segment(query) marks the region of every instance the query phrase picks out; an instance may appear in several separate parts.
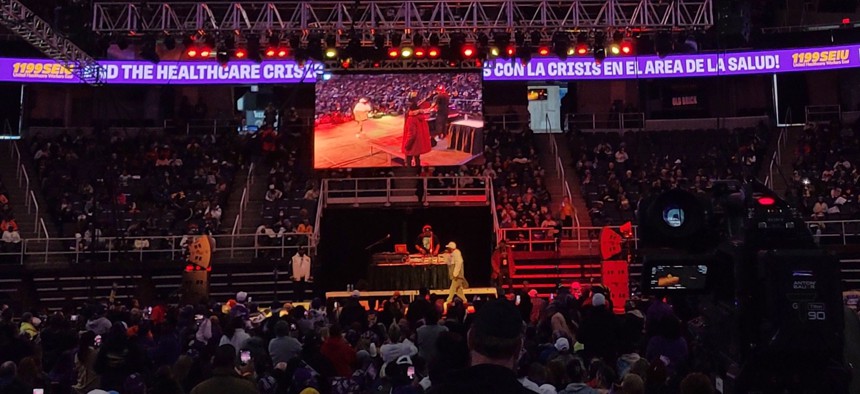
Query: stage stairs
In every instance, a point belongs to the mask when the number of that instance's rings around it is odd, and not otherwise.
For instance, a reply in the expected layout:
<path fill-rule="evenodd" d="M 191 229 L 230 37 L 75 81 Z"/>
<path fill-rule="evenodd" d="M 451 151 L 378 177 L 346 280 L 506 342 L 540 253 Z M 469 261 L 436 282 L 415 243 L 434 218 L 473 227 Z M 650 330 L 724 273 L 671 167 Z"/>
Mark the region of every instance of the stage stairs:
<path fill-rule="evenodd" d="M 512 277 L 513 289 L 536 289 L 541 297 L 547 297 L 560 285 L 568 288 L 572 282 L 577 281 L 583 284 L 596 284 L 601 283 L 601 259 L 597 254 L 570 256 L 560 255 L 555 251 L 514 251 L 514 270 Z M 631 284 L 637 286 L 641 276 L 641 268 L 634 263 L 630 268 Z"/>

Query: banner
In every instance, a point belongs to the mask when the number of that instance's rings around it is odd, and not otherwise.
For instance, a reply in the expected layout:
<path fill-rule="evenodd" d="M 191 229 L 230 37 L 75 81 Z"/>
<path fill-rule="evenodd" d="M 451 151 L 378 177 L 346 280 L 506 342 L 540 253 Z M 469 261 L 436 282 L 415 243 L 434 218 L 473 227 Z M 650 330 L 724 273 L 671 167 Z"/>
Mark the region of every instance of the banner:
<path fill-rule="evenodd" d="M 483 68 L 483 81 L 517 81 L 605 80 L 643 78 L 700 77 L 779 73 L 798 71 L 813 71 L 860 67 L 860 45 L 794 49 L 784 50 L 685 55 L 621 57 L 608 57 L 599 64 L 590 56 L 571 56 L 566 59 L 535 57 L 525 64 L 517 59 L 506 60 L 500 59 L 485 61 Z M 269 84 L 314 83 L 323 70 L 323 64 L 314 62 L 301 65 L 294 60 L 266 60 L 261 63 L 250 61 L 232 61 L 223 65 L 215 61 L 163 61 L 157 64 L 146 61 L 103 60 L 99 62 L 103 69 L 102 82 L 109 84 L 150 84 L 154 85 L 175 84 Z M 0 58 L 0 82 L 35 83 L 81 83 L 69 70 L 49 59 Z M 409 71 L 422 72 L 417 69 Z"/>
<path fill-rule="evenodd" d="M 102 82 L 108 84 L 151 84 L 155 85 L 174 84 L 277 84 L 315 82 L 317 73 L 322 71 L 322 64 L 309 62 L 303 66 L 292 60 L 268 61 L 261 63 L 250 61 L 235 61 L 222 65 L 215 61 L 203 61 L 163 62 L 156 64 L 146 61 L 106 61 L 98 62 L 103 68 Z M 31 83 L 81 83 L 70 70 L 49 59 L 27 59 L 1 58 L 0 63 L 0 81 Z"/>
<path fill-rule="evenodd" d="M 504 60 L 498 59 L 486 62 L 483 71 L 484 81 L 547 80 L 599 80 L 647 78 L 696 77 L 725 76 L 803 71 L 833 70 L 843 68 L 860 67 L 860 45 L 750 52 L 723 53 L 684 55 L 679 54 L 666 56 L 608 57 L 601 63 L 596 63 L 592 56 L 582 57 L 569 56 L 566 60 L 555 58 L 532 58 L 526 65 L 517 59 Z"/>

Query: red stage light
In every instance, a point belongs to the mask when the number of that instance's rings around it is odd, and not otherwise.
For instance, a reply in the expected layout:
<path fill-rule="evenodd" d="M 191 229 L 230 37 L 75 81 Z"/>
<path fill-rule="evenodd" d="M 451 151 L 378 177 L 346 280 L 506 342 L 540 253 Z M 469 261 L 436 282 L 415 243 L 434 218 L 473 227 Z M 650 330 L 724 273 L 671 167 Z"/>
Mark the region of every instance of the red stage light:
<path fill-rule="evenodd" d="M 621 43 L 620 50 L 621 48 L 621 53 L 626 54 L 631 54 L 633 50 L 632 45 L 632 43 L 626 41 Z"/>
<path fill-rule="evenodd" d="M 194 270 L 194 266 L 190 264 L 186 266 L 185 269 L 186 272 L 192 272 Z"/>
<path fill-rule="evenodd" d="M 540 47 L 538 51 L 539 55 L 543 56 L 547 56 L 550 52 L 549 48 L 545 47 Z"/>
<path fill-rule="evenodd" d="M 516 48 L 515 46 L 511 45 L 506 48 L 506 52 L 509 57 L 512 57 L 517 53 Z"/>
<path fill-rule="evenodd" d="M 244 49 L 237 49 L 235 52 L 235 57 L 238 59 L 244 59 L 247 55 L 247 51 Z"/>
<path fill-rule="evenodd" d="M 421 48 L 417 48 L 416 50 L 415 48 L 414 56 L 417 58 L 423 58 L 426 54 L 425 50 Z"/>
<path fill-rule="evenodd" d="M 277 53 L 275 48 L 269 47 L 271 48 L 267 48 L 265 55 L 268 57 L 274 57 L 276 54 Z"/>
<path fill-rule="evenodd" d="M 462 48 L 462 53 L 464 57 L 469 58 L 473 57 L 475 55 L 476 51 L 474 47 L 470 45 L 467 45 Z"/>
<path fill-rule="evenodd" d="M 211 49 L 206 47 L 205 47 L 200 50 L 200 56 L 203 57 L 209 57 L 211 53 Z"/>
<path fill-rule="evenodd" d="M 775 199 L 771 197 L 768 197 L 764 196 L 766 197 L 761 197 L 757 200 L 760 205 L 765 206 L 770 206 L 775 204 Z"/>
<path fill-rule="evenodd" d="M 850 24 L 851 22 L 850 18 L 843 18 L 842 20 L 842 24 Z"/>
<path fill-rule="evenodd" d="M 186 54 L 188 57 L 193 58 L 197 56 L 198 54 L 197 49 L 192 47 L 187 49 Z"/>
<path fill-rule="evenodd" d="M 341 67 L 344 69 L 348 69 L 351 65 L 350 61 L 349 60 L 345 60 L 341 63 Z"/>
<path fill-rule="evenodd" d="M 588 46 L 585 44 L 580 44 L 576 46 L 576 54 L 580 55 L 584 55 L 588 53 Z"/>
<path fill-rule="evenodd" d="M 435 48 L 430 48 L 427 53 L 430 58 L 436 58 L 438 57 L 440 53 L 439 49 Z"/>
<path fill-rule="evenodd" d="M 391 58 L 396 58 L 400 56 L 400 54 L 399 50 L 395 48 L 391 48 L 388 52 L 388 56 Z"/>
<path fill-rule="evenodd" d="M 277 56 L 282 58 L 287 56 L 288 52 L 287 49 L 283 48 L 279 48 L 277 54 Z"/>

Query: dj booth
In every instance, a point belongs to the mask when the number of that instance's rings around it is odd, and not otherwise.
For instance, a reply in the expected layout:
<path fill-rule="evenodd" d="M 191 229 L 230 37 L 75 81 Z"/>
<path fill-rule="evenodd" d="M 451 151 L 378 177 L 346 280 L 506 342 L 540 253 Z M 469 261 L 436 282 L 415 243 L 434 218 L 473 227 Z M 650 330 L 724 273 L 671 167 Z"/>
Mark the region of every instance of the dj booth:
<path fill-rule="evenodd" d="M 375 290 L 387 290 L 418 289 L 425 287 L 432 289 L 441 289 L 448 288 L 450 284 L 448 269 L 445 258 L 440 256 L 424 256 L 419 254 L 377 253 L 372 256 L 372 263 L 368 269 L 368 280 L 371 288 Z"/>

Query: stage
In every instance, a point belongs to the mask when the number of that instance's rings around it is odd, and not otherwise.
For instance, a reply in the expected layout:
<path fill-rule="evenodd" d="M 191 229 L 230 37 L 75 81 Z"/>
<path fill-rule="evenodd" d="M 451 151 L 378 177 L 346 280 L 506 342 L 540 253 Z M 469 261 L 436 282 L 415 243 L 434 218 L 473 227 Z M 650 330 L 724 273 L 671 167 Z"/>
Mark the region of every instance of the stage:
<path fill-rule="evenodd" d="M 379 118 L 365 120 L 363 136 L 355 137 L 360 127 L 353 121 L 335 125 L 331 124 L 316 125 L 314 132 L 314 167 L 318 169 L 328 168 L 375 167 L 403 166 L 406 158 L 401 152 L 403 133 L 403 116 L 394 116 L 386 115 Z M 422 166 L 457 166 L 467 164 L 482 155 L 472 154 L 456 149 L 449 149 L 449 139 L 443 139 L 428 153 L 421 156 Z"/>

